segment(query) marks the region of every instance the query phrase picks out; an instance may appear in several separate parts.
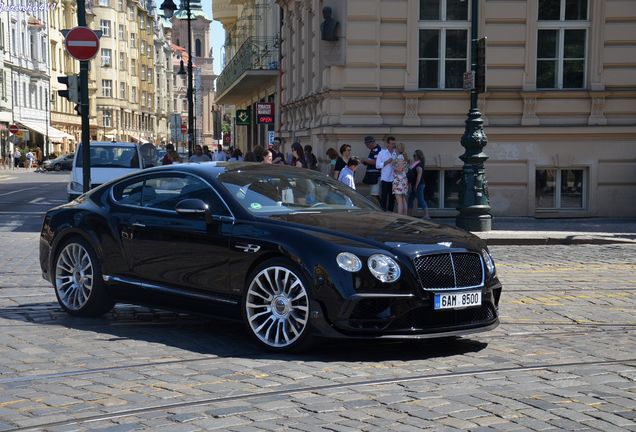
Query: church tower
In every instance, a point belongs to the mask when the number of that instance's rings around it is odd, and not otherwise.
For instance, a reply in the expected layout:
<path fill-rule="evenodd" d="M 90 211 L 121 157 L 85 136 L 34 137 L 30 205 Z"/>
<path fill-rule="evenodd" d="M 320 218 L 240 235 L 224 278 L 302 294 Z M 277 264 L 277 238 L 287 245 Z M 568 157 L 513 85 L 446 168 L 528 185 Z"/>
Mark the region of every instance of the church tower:
<path fill-rule="evenodd" d="M 216 77 L 213 68 L 213 61 L 210 37 L 210 26 L 212 21 L 208 18 L 202 8 L 200 0 L 190 0 L 192 41 L 191 49 L 193 68 L 193 81 L 195 116 L 195 137 L 197 144 L 208 145 L 213 152 L 217 148 L 212 146 L 217 142 L 213 140 L 214 98 L 214 81 Z M 187 13 L 185 7 L 185 1 L 181 1 L 178 9 L 172 17 L 172 42 L 186 49 L 188 48 L 187 21 Z"/>

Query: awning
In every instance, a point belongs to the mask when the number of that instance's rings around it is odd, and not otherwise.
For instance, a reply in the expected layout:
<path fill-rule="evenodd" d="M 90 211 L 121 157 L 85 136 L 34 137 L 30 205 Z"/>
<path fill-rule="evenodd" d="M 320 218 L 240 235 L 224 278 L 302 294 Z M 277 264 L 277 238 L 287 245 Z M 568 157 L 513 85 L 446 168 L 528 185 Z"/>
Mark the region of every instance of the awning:
<path fill-rule="evenodd" d="M 60 141 L 63 139 L 68 139 L 75 140 L 75 138 L 71 135 L 55 128 L 49 125 L 47 129 L 46 123 L 41 123 L 33 121 L 20 120 L 19 123 L 31 130 L 40 134 L 44 136 L 48 136 L 51 141 Z"/>

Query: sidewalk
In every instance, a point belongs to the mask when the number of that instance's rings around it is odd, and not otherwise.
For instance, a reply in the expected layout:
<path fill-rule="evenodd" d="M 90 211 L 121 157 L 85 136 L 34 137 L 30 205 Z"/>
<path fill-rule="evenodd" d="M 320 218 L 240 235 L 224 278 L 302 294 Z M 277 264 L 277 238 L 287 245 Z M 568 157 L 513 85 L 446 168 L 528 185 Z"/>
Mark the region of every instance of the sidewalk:
<path fill-rule="evenodd" d="M 544 245 L 559 244 L 563 245 L 584 244 L 636 244 L 636 218 L 579 218 L 557 219 L 539 219 L 528 217 L 493 217 L 492 230 L 488 232 L 474 232 L 474 234 L 485 240 L 490 245 Z M 454 218 L 433 218 L 433 222 L 455 226 Z"/>

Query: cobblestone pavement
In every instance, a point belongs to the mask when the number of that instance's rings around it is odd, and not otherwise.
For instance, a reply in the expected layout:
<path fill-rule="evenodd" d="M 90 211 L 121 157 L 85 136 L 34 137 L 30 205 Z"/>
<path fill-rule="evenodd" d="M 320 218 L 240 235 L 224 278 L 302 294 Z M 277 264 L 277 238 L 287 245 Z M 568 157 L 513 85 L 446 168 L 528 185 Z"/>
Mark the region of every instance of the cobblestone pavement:
<path fill-rule="evenodd" d="M 501 307 L 501 324 L 495 331 L 452 340 L 371 343 L 327 342 L 315 351 L 295 356 L 272 355 L 261 351 L 247 339 L 240 324 L 121 304 L 100 320 L 69 318 L 57 305 L 53 291 L 38 275 L 36 233 L 0 232 L 0 430 L 196 431 L 201 430 L 254 431 L 368 431 L 469 430 L 479 431 L 552 430 L 636 431 L 636 245 L 492 246 L 504 288 Z"/>

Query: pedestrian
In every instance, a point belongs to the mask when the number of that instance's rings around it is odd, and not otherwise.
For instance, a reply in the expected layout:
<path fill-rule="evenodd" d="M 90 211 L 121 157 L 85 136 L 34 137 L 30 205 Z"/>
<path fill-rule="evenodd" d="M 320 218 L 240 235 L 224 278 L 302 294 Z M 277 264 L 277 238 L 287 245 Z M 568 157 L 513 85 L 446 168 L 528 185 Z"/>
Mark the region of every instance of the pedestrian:
<path fill-rule="evenodd" d="M 43 153 L 40 147 L 36 145 L 35 154 L 36 168 L 35 172 L 43 172 L 43 164 L 44 160 Z"/>
<path fill-rule="evenodd" d="M 302 168 L 307 168 L 307 163 L 305 159 L 304 151 L 302 147 L 299 142 L 292 143 L 292 161 L 291 165 Z"/>
<path fill-rule="evenodd" d="M 209 161 L 211 161 L 215 160 L 212 153 L 207 145 L 204 145 L 202 146 L 203 154 L 204 155 L 208 157 Z"/>
<path fill-rule="evenodd" d="M 209 157 L 203 154 L 203 150 L 201 145 L 195 145 L 194 154 L 190 157 L 189 162 L 206 162 L 210 161 Z"/>
<path fill-rule="evenodd" d="M 173 144 L 169 142 L 166 146 L 166 153 L 162 159 L 161 163 L 163 164 L 161 165 L 169 165 L 175 163 L 181 163 L 181 159 L 177 152 L 176 152 Z"/>
<path fill-rule="evenodd" d="M 307 163 L 307 167 L 312 170 L 317 170 L 318 168 L 318 162 L 316 157 L 313 153 L 313 149 L 311 145 L 305 145 L 304 147 L 304 151 L 305 159 Z"/>
<path fill-rule="evenodd" d="M 230 162 L 236 162 L 243 161 L 243 155 L 240 149 L 236 148 L 235 148 L 232 153 L 231 157 L 227 160 Z"/>
<path fill-rule="evenodd" d="M 381 150 L 382 150 L 379 144 L 377 144 L 373 136 L 366 136 L 364 139 L 364 143 L 369 150 L 369 154 L 367 158 L 361 162 L 366 166 L 365 175 L 362 182 L 371 186 L 370 195 L 376 199 L 379 204 L 380 200 L 380 171 L 376 167 L 377 157 Z"/>
<path fill-rule="evenodd" d="M 380 181 L 381 196 L 380 197 L 380 206 L 386 211 L 394 212 L 395 200 L 392 191 L 392 187 L 394 178 L 393 167 L 393 162 L 397 156 L 395 152 L 396 144 L 396 138 L 390 135 L 386 140 L 386 148 L 384 149 L 378 154 L 376 162 L 376 168 L 381 170 Z"/>
<path fill-rule="evenodd" d="M 227 161 L 228 157 L 223 148 L 222 144 L 218 144 L 217 149 L 217 150 L 214 155 L 214 159 L 212 160 L 219 161 Z"/>
<path fill-rule="evenodd" d="M 341 170 L 346 166 L 348 161 L 351 157 L 351 146 L 347 144 L 343 144 L 340 148 L 340 156 L 336 162 L 334 169 L 334 178 L 338 179 Z"/>
<path fill-rule="evenodd" d="M 244 161 L 247 162 L 257 162 L 256 156 L 255 156 L 254 152 L 250 151 L 247 151 L 244 157 Z"/>
<path fill-rule="evenodd" d="M 329 177 L 335 178 L 334 173 L 336 163 L 338 158 L 338 154 L 336 150 L 331 147 L 326 150 L 326 154 L 329 159 L 329 171 L 328 173 Z"/>
<path fill-rule="evenodd" d="M 32 167 L 35 159 L 35 157 L 34 153 L 30 150 L 29 150 L 26 155 L 25 167 L 29 172 Z"/>
<path fill-rule="evenodd" d="M 20 160 L 22 156 L 22 155 L 18 148 L 16 146 L 13 153 L 14 167 L 15 169 L 19 168 Z"/>
<path fill-rule="evenodd" d="M 425 163 L 425 158 L 422 150 L 416 149 L 413 155 L 413 161 L 407 173 L 407 178 L 410 185 L 410 191 L 408 199 L 408 211 L 410 216 L 415 216 L 415 212 L 414 201 L 417 199 L 419 209 L 425 210 L 423 218 L 430 219 L 428 207 L 424 196 L 425 184 L 423 175 Z"/>
<path fill-rule="evenodd" d="M 259 145 L 257 145 L 252 149 L 255 159 L 256 162 L 261 162 L 264 160 L 263 156 L 264 150 L 265 150 L 263 146 Z"/>
<path fill-rule="evenodd" d="M 405 144 L 401 142 L 396 145 L 396 152 L 397 156 L 393 163 L 394 178 L 392 186 L 392 191 L 397 207 L 397 213 L 403 215 L 407 215 L 407 202 L 406 198 L 409 190 L 409 186 L 406 174 L 408 165 L 408 161 L 405 156 Z"/>
<path fill-rule="evenodd" d="M 273 164 L 285 164 L 285 155 L 281 152 L 282 139 L 278 137 L 274 138 L 271 150 L 272 150 Z"/>
<path fill-rule="evenodd" d="M 338 180 L 343 183 L 355 190 L 356 189 L 354 177 L 355 172 L 360 162 L 357 158 L 350 158 L 347 162 L 347 164 L 340 172 Z"/>

